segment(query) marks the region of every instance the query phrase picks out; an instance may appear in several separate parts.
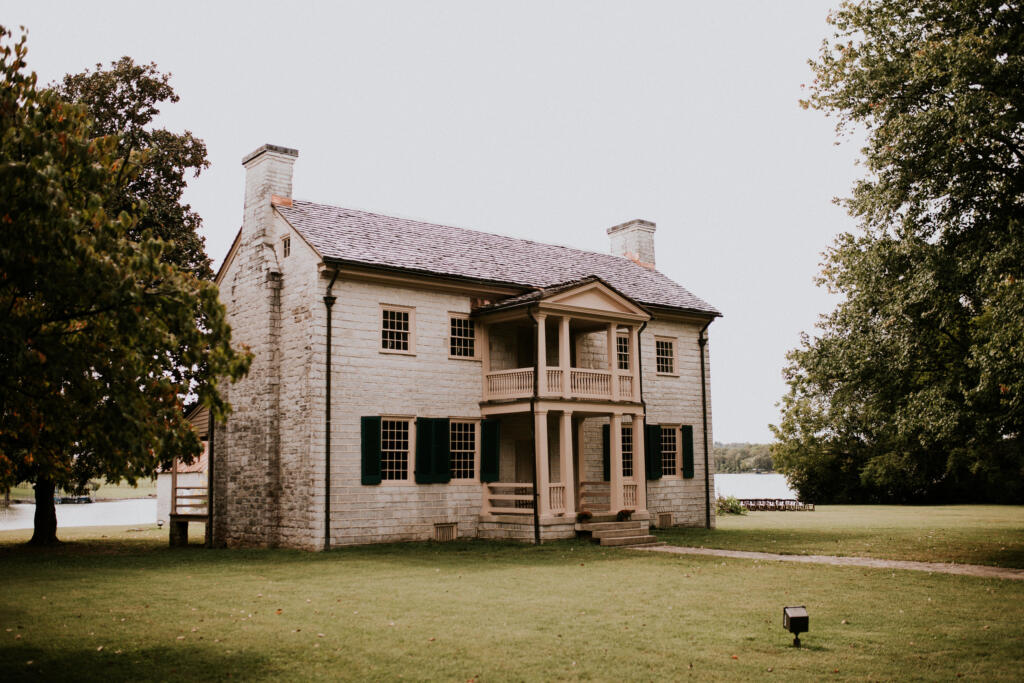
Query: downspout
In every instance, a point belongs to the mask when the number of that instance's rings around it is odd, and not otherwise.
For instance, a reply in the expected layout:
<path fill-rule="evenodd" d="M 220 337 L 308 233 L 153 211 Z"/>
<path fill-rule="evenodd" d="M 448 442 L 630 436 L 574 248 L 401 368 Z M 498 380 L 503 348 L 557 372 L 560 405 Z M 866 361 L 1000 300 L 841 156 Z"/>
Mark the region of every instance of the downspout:
<path fill-rule="evenodd" d="M 647 326 L 649 321 L 644 321 L 637 333 L 637 347 L 636 351 L 637 365 L 637 372 L 639 380 L 639 388 L 640 403 L 643 409 L 644 419 L 644 442 L 646 450 L 650 450 L 647 443 L 647 437 L 646 428 L 648 423 L 647 418 L 646 403 L 644 399 L 643 388 L 643 370 L 641 348 L 642 350 L 641 335 Z M 645 501 L 647 500 L 647 496 L 649 480 L 646 471 L 642 474 L 645 488 Z M 646 461 L 646 452 L 645 455 L 645 470 L 651 466 Z M 634 434 L 634 443 L 637 436 Z M 649 505 L 647 511 L 649 515 Z"/>
<path fill-rule="evenodd" d="M 536 450 L 536 402 L 539 396 L 539 374 L 541 369 L 540 360 L 541 354 L 547 351 L 537 348 L 535 355 L 535 368 L 533 386 L 533 392 L 530 403 L 531 421 L 531 430 L 533 438 L 534 447 Z M 539 500 L 537 462 L 536 452 L 534 456 L 533 491 L 533 499 L 534 537 L 535 545 L 540 545 Z M 527 312 L 534 323 L 534 330 L 533 339 L 535 344 L 537 343 L 539 322 L 536 318 L 532 308 L 528 308 Z"/>
<path fill-rule="evenodd" d="M 700 353 L 701 395 L 702 419 L 702 430 L 704 465 L 706 530 L 711 528 L 709 458 L 707 428 L 707 406 L 706 385 L 705 348 L 707 340 L 705 333 L 713 319 L 707 322 L 698 333 L 698 342 Z"/>
<path fill-rule="evenodd" d="M 331 406 L 331 369 L 332 347 L 332 308 L 337 299 L 332 294 L 332 289 L 338 277 L 338 271 L 336 267 L 323 299 L 326 311 L 325 390 L 325 465 L 324 544 L 323 549 L 327 551 L 331 549 Z"/>
<path fill-rule="evenodd" d="M 205 534 L 205 548 L 214 548 L 213 538 L 214 524 L 214 456 L 215 432 L 215 422 L 212 409 L 210 409 L 208 419 L 207 452 L 207 518 Z"/>

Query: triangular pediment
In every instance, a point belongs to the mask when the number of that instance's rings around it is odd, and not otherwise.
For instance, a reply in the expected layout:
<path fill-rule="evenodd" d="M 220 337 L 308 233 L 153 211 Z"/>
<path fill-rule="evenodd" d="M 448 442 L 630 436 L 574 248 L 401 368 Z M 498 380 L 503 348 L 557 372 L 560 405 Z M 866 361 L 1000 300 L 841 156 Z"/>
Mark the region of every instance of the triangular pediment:
<path fill-rule="evenodd" d="M 649 314 L 629 298 L 621 294 L 600 280 L 596 279 L 574 286 L 570 286 L 560 291 L 543 297 L 540 301 L 540 308 L 556 308 L 560 310 L 573 310 L 632 318 L 649 319 Z"/>

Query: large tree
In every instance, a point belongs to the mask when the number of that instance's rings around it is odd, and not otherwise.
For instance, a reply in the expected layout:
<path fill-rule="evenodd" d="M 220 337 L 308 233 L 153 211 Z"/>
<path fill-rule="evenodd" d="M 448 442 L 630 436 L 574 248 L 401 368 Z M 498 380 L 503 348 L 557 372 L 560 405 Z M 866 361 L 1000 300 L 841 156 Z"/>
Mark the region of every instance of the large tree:
<path fill-rule="evenodd" d="M 842 303 L 819 323 L 819 332 L 788 354 L 787 384 L 772 457 L 805 498 L 836 501 L 1020 500 L 1024 487 L 1024 105 L 1024 13 L 1018 1 L 866 0 L 844 4 L 828 18 L 834 30 L 811 65 L 815 76 L 806 105 L 837 117 L 839 134 L 864 134 L 863 163 L 867 171 L 844 204 L 860 224 L 857 234 L 842 234 L 826 253 L 820 283 L 842 296 Z"/>
<path fill-rule="evenodd" d="M 139 215 L 145 215 L 146 204 L 122 207 L 123 187 L 145 167 L 146 153 L 124 154 L 117 135 L 96 136 L 87 107 L 69 103 L 53 91 L 37 88 L 35 73 L 26 73 L 26 37 L 14 42 L 9 31 L 0 27 L 0 219 L 4 231 L 0 246 L 0 489 L 24 480 L 36 483 L 35 543 L 55 543 L 54 487 L 75 485 L 94 472 L 131 483 L 176 456 L 194 458 L 201 449 L 196 433 L 183 417 L 183 397 L 191 391 L 219 417 L 228 409 L 218 391 L 217 377 L 238 378 L 248 369 L 249 355 L 231 348 L 230 333 L 215 285 L 167 262 L 164 243 L 149 230 L 138 232 Z"/>
<path fill-rule="evenodd" d="M 176 133 L 152 126 L 162 104 L 178 102 L 179 98 L 170 83 L 170 74 L 162 74 L 154 64 L 137 64 L 126 55 L 105 69 L 97 63 L 96 70 L 67 75 L 54 88 L 64 99 L 86 105 L 92 122 L 92 136 L 118 136 L 118 155 L 125 160 L 133 156 L 140 161 L 135 173 L 120 184 L 120 189 L 108 202 L 108 210 L 115 214 L 122 210 L 131 212 L 143 201 L 148 208 L 129 233 L 133 239 L 141 239 L 143 234 L 150 234 L 165 241 L 164 259 L 203 278 L 212 278 L 210 260 L 204 251 L 204 240 L 198 233 L 202 218 L 181 200 L 189 177 L 196 177 L 209 165 L 205 143 L 190 132 Z M 141 158 L 137 152 L 146 152 Z"/>

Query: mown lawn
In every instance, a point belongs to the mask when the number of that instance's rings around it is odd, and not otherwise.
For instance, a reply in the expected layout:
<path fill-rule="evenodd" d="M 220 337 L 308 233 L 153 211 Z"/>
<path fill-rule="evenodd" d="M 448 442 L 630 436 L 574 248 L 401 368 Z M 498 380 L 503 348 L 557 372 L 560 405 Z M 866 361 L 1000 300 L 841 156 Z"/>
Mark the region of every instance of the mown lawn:
<path fill-rule="evenodd" d="M 791 554 L 814 554 L 863 556 L 905 560 L 965 563 L 1024 568 L 1024 506 L 963 505 L 959 506 L 818 506 L 814 512 L 752 512 L 745 515 L 718 515 L 716 530 L 677 528 L 655 531 L 658 538 L 671 544 Z"/>
<path fill-rule="evenodd" d="M 51 551 L 18 546 L 27 533 L 0 533 L 0 565 L 4 572 L 0 603 L 0 669 L 5 680 L 183 680 L 264 679 L 453 680 L 712 680 L 793 679 L 950 680 L 961 674 L 973 680 L 1019 680 L 1024 647 L 1024 582 L 898 571 L 729 560 L 603 549 L 587 542 L 565 541 L 538 547 L 486 542 L 393 545 L 343 549 L 324 554 L 291 551 L 167 549 L 165 533 L 110 528 L 64 530 L 67 545 Z M 798 651 L 781 627 L 781 608 L 788 604 L 807 604 L 811 628 Z"/>

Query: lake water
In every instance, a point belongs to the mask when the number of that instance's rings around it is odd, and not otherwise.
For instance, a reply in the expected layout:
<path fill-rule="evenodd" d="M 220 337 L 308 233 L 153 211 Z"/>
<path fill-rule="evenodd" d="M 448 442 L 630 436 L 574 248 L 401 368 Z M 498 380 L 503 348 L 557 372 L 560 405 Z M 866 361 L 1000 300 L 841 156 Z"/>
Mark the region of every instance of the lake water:
<path fill-rule="evenodd" d="M 797 499 L 796 492 L 790 488 L 784 475 L 772 473 L 762 474 L 743 473 L 739 474 L 714 474 L 716 494 L 719 498 L 731 496 L 741 499 L 758 498 Z"/>
<path fill-rule="evenodd" d="M 157 502 L 155 498 L 147 498 L 93 503 L 89 504 L 60 504 L 55 506 L 57 516 L 58 528 L 68 527 L 122 525 L 155 525 Z M 32 529 L 35 504 L 12 504 L 6 509 L 0 508 L 0 530 Z"/>
<path fill-rule="evenodd" d="M 82 504 L 64 504 L 56 506 L 58 527 L 132 525 L 155 525 L 157 503 L 156 499 L 149 498 Z M 743 498 L 765 498 L 796 499 L 796 494 L 788 485 L 784 476 L 780 474 L 716 474 L 714 478 L 716 496 Z M 0 530 L 31 529 L 33 525 L 34 504 L 15 504 L 6 509 L 0 508 Z"/>

